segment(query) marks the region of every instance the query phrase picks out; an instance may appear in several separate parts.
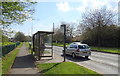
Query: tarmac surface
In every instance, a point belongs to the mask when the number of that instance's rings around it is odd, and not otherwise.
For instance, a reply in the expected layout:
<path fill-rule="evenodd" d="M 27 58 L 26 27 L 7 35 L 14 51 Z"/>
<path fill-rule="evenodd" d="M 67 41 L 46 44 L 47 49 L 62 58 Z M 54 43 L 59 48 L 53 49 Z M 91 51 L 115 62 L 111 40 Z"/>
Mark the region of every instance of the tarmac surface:
<path fill-rule="evenodd" d="M 10 74 L 35 74 L 39 73 L 39 71 L 36 67 L 35 64 L 35 60 L 33 56 L 29 54 L 28 49 L 24 43 L 20 50 L 17 56 L 13 65 L 11 69 Z"/>

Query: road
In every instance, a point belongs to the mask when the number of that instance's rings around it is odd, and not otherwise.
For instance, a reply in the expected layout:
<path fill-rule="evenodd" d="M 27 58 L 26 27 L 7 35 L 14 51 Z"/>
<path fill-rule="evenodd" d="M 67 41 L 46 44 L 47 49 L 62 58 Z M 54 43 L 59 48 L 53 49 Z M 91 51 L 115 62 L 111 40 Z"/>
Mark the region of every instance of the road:
<path fill-rule="evenodd" d="M 88 58 L 90 59 L 86 59 L 83 57 L 78 57 L 74 59 L 70 56 L 66 56 L 66 61 L 71 61 L 83 66 L 90 69 L 95 71 L 101 74 L 118 74 L 118 67 L 120 70 L 120 66 L 118 66 L 118 59 L 119 55 L 115 54 L 111 54 L 98 52 L 93 52 L 92 50 L 92 53 L 90 57 Z M 54 55 L 58 55 L 59 56 L 63 59 L 63 56 L 61 56 L 62 54 L 63 47 L 54 46 L 53 48 L 54 50 Z"/>

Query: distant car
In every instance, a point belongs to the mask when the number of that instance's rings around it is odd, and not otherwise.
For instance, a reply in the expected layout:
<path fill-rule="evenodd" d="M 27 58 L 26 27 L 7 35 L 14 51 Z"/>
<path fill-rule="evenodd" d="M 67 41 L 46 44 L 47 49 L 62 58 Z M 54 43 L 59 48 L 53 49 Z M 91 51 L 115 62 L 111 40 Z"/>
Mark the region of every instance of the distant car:
<path fill-rule="evenodd" d="M 87 58 L 91 55 L 91 51 L 89 46 L 86 44 L 82 44 L 79 42 L 74 42 L 72 43 L 67 47 L 65 52 L 67 53 L 65 54 L 72 55 L 73 59 L 74 58 L 77 56 L 85 56 L 83 57 Z"/>

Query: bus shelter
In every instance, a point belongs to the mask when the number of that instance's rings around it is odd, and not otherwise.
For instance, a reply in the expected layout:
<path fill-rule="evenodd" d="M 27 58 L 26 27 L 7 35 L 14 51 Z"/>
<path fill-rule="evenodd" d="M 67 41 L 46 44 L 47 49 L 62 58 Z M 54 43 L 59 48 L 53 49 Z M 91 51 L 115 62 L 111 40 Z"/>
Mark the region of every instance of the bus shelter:
<path fill-rule="evenodd" d="M 32 40 L 33 48 L 32 52 L 31 52 L 35 57 L 38 61 L 39 59 L 40 61 L 41 57 L 52 57 L 53 59 L 53 33 L 55 32 L 41 31 L 36 32 L 38 33 L 33 34 Z"/>

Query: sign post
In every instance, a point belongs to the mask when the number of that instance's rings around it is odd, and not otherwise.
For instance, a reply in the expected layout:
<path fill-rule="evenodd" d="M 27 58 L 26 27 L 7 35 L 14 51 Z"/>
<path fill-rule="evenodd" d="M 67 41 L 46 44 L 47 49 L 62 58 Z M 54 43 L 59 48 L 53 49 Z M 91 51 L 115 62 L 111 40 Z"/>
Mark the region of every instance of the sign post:
<path fill-rule="evenodd" d="M 64 42 L 64 51 L 63 49 L 64 61 L 63 62 L 67 61 L 65 60 L 66 54 L 65 52 L 66 48 L 66 26 L 67 25 L 63 24 L 61 26 L 61 32 L 65 33 L 64 34 L 64 40 L 63 38 Z"/>

